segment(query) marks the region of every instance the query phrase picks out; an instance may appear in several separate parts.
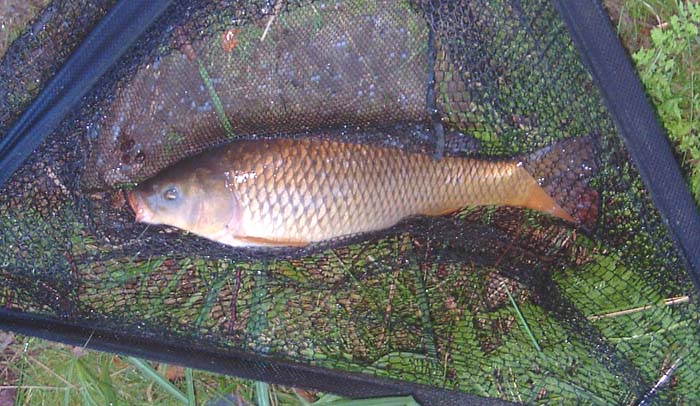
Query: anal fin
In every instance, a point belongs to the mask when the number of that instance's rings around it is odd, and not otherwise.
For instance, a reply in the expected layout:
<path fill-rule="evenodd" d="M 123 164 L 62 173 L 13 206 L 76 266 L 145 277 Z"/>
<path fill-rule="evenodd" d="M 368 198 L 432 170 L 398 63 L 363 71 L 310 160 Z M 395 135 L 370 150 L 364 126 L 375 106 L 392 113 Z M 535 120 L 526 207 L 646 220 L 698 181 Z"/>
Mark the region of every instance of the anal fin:
<path fill-rule="evenodd" d="M 529 185 L 527 195 L 523 205 L 524 207 L 548 213 L 551 215 L 572 223 L 577 223 L 577 220 L 574 218 L 565 210 L 541 187 L 537 183 L 534 179 L 530 177 L 531 184 Z"/>
<path fill-rule="evenodd" d="M 278 240 L 259 237 L 247 236 L 236 236 L 235 239 L 239 242 L 241 246 L 252 246 L 275 247 L 302 247 L 307 245 L 310 243 L 307 241 L 291 240 Z"/>

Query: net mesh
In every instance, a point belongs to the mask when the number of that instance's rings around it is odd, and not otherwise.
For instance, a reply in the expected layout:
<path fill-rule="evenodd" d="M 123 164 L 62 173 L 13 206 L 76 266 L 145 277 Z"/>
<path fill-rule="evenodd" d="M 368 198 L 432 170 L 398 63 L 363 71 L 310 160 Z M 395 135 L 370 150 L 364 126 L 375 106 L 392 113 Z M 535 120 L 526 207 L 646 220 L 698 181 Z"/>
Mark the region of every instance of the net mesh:
<path fill-rule="evenodd" d="M 697 294 L 565 28 L 549 1 L 297 1 L 177 1 L 154 25 L 4 186 L 0 195 L 0 303 L 6 309 L 63 320 L 77 325 L 190 344 L 195 350 L 242 351 L 256 356 L 409 381 L 482 396 L 521 402 L 636 403 L 659 387 L 655 401 L 686 404 L 698 403 L 700 386 Z M 585 230 L 530 210 L 501 207 L 469 207 L 445 217 L 407 219 L 391 229 L 303 248 L 277 249 L 234 249 L 167 227 L 136 224 L 124 191 L 186 157 L 233 140 L 309 136 L 391 147 L 435 156 L 515 157 L 572 137 L 595 137 L 598 153 L 592 182 L 601 203 L 595 229 Z M 75 47 L 112 5 L 112 1 L 54 1 L 7 53 L 0 68 L 1 126 L 3 134 Z"/>

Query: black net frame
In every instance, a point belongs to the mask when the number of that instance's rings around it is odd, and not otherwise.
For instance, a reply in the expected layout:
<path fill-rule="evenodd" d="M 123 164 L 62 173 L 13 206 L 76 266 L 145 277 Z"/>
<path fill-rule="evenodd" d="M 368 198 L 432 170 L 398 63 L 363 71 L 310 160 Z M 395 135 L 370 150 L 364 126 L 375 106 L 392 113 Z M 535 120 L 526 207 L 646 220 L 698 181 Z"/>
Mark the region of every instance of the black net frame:
<path fill-rule="evenodd" d="M 676 162 L 627 58 L 600 4 L 594 1 L 554 2 L 602 95 L 603 99 L 663 221 L 671 236 L 692 281 L 697 289 L 700 270 L 700 220 L 696 209 L 685 187 Z M 403 382 L 351 374 L 279 360 L 263 360 L 249 354 L 232 352 L 212 353 L 188 346 L 180 337 L 178 346 L 163 338 L 146 339 L 142 336 L 89 329 L 72 323 L 68 320 L 48 319 L 31 313 L 2 310 L 0 314 L 0 328 L 74 344 L 86 344 L 91 348 L 139 356 L 284 384 L 311 387 L 354 397 L 396 394 L 412 394 L 427 404 L 491 404 L 499 401 L 479 398 L 458 392 Z M 0 145 L 3 182 L 10 176 L 51 131 L 52 127 L 57 127 L 83 94 L 77 93 L 68 98 L 61 82 L 74 83 L 74 78 L 63 79 L 59 73 L 53 89 L 50 84 L 2 140 Z M 118 27 L 131 38 L 113 42 L 113 32 L 105 35 L 104 26 L 95 30 L 111 40 L 97 44 L 86 42 L 87 52 L 108 43 L 119 44 L 119 50 L 109 49 L 101 55 L 110 55 L 110 59 L 88 57 L 77 52 L 68 62 L 92 66 L 88 80 L 96 81 L 142 31 L 132 27 L 144 27 L 166 8 L 170 2 L 148 2 L 150 9 L 144 10 L 138 2 L 118 2 L 116 7 L 132 7 L 131 11 L 117 10 L 107 15 L 123 18 L 116 21 L 103 20 L 104 25 Z M 85 71 L 67 67 L 67 71 L 84 77 Z M 648 394 L 650 389 L 639 385 L 634 392 Z M 222 359 L 231 360 L 227 365 L 213 361 Z M 433 120 L 438 135 L 442 127 Z M 97 68 L 93 61 L 101 61 L 102 69 Z M 626 377 L 634 376 L 634 372 L 625 372 Z M 559 306 L 554 299 L 550 307 Z M 647 402 L 643 395 L 639 402 Z"/>

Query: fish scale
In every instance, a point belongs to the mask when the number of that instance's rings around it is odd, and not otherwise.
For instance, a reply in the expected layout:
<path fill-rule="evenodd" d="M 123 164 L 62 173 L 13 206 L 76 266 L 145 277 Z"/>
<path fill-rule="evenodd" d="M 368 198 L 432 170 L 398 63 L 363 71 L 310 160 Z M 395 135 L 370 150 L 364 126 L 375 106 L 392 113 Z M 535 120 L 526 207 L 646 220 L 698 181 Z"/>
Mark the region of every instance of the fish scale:
<path fill-rule="evenodd" d="M 481 161 L 458 158 L 447 158 L 437 161 L 426 155 L 405 153 L 393 149 L 308 139 L 304 140 L 274 140 L 256 144 L 244 144 L 231 154 L 237 156 L 235 171 L 245 174 L 255 167 L 260 173 L 256 177 L 238 185 L 237 192 L 241 196 L 244 209 L 244 234 L 263 234 L 271 240 L 316 241 L 331 238 L 339 233 L 348 234 L 385 228 L 408 216 L 423 214 L 437 214 L 490 200 L 495 202 L 508 200 L 518 193 L 518 179 L 511 174 L 515 165 L 511 163 Z M 291 204 L 293 216 L 279 215 L 286 210 L 270 210 L 277 204 Z M 267 156 L 275 156 L 276 166 L 269 160 Z M 288 192 L 290 202 L 284 197 Z"/>

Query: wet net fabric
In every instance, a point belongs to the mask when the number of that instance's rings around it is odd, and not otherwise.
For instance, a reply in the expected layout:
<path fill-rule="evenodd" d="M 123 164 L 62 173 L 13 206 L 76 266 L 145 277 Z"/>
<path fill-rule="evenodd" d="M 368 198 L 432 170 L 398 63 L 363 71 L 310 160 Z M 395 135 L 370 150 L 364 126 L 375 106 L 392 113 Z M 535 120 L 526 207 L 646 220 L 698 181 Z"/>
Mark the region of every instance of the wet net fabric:
<path fill-rule="evenodd" d="M 168 343 L 183 343 L 196 351 L 232 353 L 399 380 L 506 401 L 543 403 L 566 402 L 634 404 L 648 398 L 661 403 L 697 403 L 700 380 L 697 293 L 565 27 L 548 1 L 235 1 L 177 1 L 96 86 L 82 104 L 3 187 L 0 196 L 0 303 L 6 311 Z M 532 211 L 501 207 L 467 208 L 449 216 L 410 219 L 389 230 L 299 249 L 233 249 L 170 228 L 137 224 L 123 192 L 186 157 L 233 140 L 306 136 L 321 137 L 418 151 L 441 159 L 445 156 L 512 157 L 527 154 L 562 140 L 587 136 L 597 149 L 593 182 L 600 203 L 596 227 L 587 231 Z M 9 50 L 0 67 L 2 92 L 0 127 L 4 132 L 113 2 L 92 2 L 88 9 L 78 3 L 55 1 Z M 301 374 L 298 385 L 316 387 Z"/>

